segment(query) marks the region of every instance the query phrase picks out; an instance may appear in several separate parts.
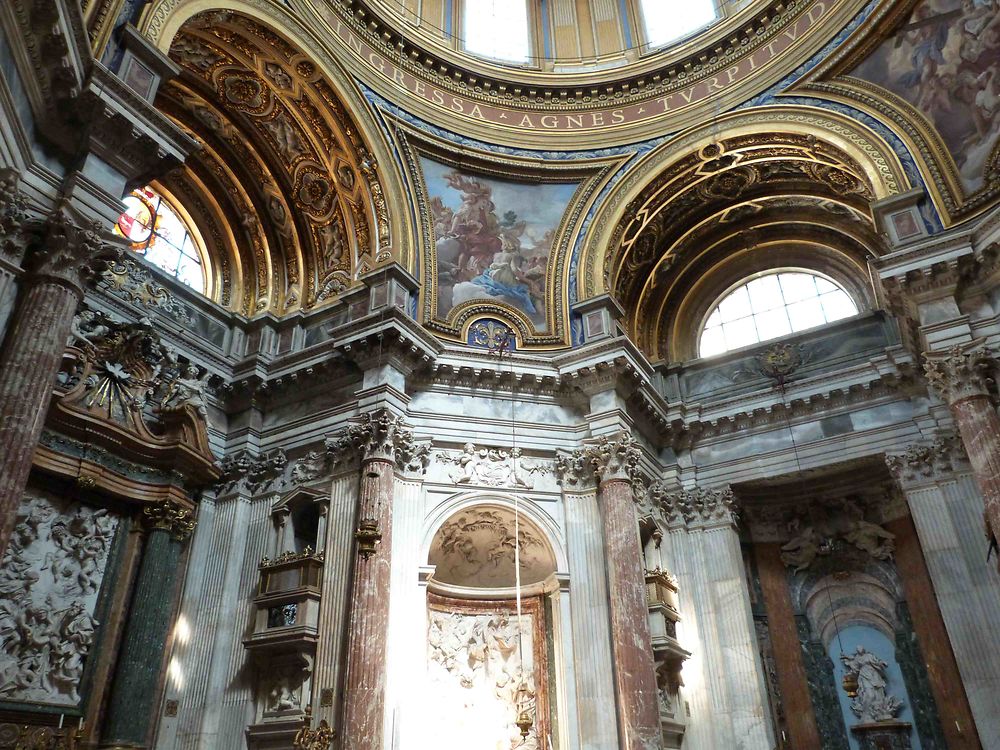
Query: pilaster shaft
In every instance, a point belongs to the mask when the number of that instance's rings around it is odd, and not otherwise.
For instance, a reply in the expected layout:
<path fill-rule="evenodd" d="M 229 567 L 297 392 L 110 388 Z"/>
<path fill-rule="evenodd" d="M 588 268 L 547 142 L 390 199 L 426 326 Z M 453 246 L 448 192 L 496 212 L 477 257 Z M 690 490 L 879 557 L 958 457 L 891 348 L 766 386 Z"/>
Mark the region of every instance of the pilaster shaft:
<path fill-rule="evenodd" d="M 987 533 L 995 539 L 1000 539 L 1000 419 L 993 407 L 987 391 L 987 381 L 992 359 L 990 352 L 984 347 L 984 340 L 978 340 L 940 352 L 930 352 L 926 354 L 925 370 L 930 383 L 949 405 L 984 501 Z"/>

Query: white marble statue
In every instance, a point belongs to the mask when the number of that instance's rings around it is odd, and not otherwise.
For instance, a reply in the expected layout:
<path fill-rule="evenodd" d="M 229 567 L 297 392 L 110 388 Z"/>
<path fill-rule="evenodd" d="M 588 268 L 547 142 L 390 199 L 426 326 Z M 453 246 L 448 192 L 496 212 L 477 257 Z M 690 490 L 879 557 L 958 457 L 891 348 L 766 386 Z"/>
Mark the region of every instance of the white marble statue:
<path fill-rule="evenodd" d="M 170 411 L 176 411 L 181 409 L 185 406 L 191 406 L 203 418 L 207 419 L 207 402 L 206 398 L 207 382 L 210 375 L 207 371 L 203 376 L 199 377 L 198 368 L 194 365 L 188 365 L 183 373 L 166 385 L 166 393 L 161 402 L 161 408 Z"/>
<path fill-rule="evenodd" d="M 904 705 L 899 699 L 886 693 L 887 682 L 886 675 L 887 663 L 874 654 L 866 651 L 865 647 L 858 645 L 854 654 L 849 655 L 841 654 L 841 660 L 849 673 L 857 674 L 858 684 L 857 694 L 852 701 L 851 709 L 863 723 L 893 720 Z"/>

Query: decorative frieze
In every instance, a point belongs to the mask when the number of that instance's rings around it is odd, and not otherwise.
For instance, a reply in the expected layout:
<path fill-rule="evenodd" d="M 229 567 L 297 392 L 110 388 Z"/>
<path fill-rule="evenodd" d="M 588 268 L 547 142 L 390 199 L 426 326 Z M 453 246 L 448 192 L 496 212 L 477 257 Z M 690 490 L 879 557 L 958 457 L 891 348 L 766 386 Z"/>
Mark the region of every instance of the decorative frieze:
<path fill-rule="evenodd" d="M 19 187 L 20 175 L 16 170 L 9 168 L 0 169 L 0 255 L 16 258 L 22 254 L 25 248 L 25 240 L 24 231 L 28 222 L 27 207 L 27 199 Z"/>
<path fill-rule="evenodd" d="M 901 453 L 888 453 L 885 457 L 886 464 L 893 477 L 902 485 L 916 484 L 933 481 L 940 476 L 963 470 L 969 470 L 968 459 L 959 437 L 953 434 L 940 436 L 930 443 L 917 443 L 908 447 Z"/>
<path fill-rule="evenodd" d="M 174 539 L 182 541 L 192 533 L 195 527 L 195 522 L 192 511 L 175 502 L 168 500 L 164 500 L 154 503 L 143 506 L 143 523 L 149 530 L 158 529 L 169 532 Z"/>
<path fill-rule="evenodd" d="M 950 405 L 969 397 L 988 395 L 988 383 L 994 360 L 991 352 L 985 345 L 985 339 L 978 339 L 942 351 L 926 352 L 924 368 L 929 383 L 938 395 Z"/>
<path fill-rule="evenodd" d="M 282 478 L 288 462 L 284 449 L 276 448 L 263 454 L 256 456 L 246 449 L 226 457 L 222 461 L 222 476 L 220 484 L 225 492 L 244 487 L 252 492 L 256 492 L 270 488 Z"/>
<path fill-rule="evenodd" d="M 117 258 L 103 273 L 101 281 L 111 293 L 121 297 L 132 303 L 164 314 L 185 325 L 190 325 L 194 320 L 188 308 L 175 297 L 167 288 L 155 281 L 151 273 L 136 260 L 125 258 Z"/>
<path fill-rule="evenodd" d="M 454 465 L 449 474 L 451 481 L 457 484 L 530 489 L 534 486 L 530 475 L 537 473 L 547 473 L 552 470 L 547 463 L 538 462 L 524 463 L 521 448 L 515 447 L 509 450 L 501 448 L 489 448 L 467 443 L 460 453 L 437 452 L 437 457 L 440 461 Z"/>

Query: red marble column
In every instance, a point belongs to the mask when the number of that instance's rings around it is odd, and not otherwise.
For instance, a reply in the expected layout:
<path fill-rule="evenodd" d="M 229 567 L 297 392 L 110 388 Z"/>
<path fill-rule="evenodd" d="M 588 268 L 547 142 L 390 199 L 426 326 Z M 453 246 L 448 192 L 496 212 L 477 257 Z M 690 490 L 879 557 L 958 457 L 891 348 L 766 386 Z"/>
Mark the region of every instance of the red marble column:
<path fill-rule="evenodd" d="M 992 354 L 985 348 L 983 338 L 945 351 L 925 353 L 925 370 L 930 383 L 949 405 L 984 501 L 986 532 L 1000 541 L 1000 419 L 991 402 L 986 385 L 992 366 Z"/>
<path fill-rule="evenodd" d="M 0 555 L 5 550 L 15 523 L 16 515 L 31 468 L 34 450 L 42 429 L 54 382 L 66 344 L 74 314 L 83 294 L 83 285 L 97 259 L 112 251 L 93 226 L 80 226 L 62 212 L 57 212 L 50 220 L 41 245 L 28 256 L 29 273 L 22 277 L 20 299 L 0 357 L 0 509 Z"/>
<path fill-rule="evenodd" d="M 638 460 L 638 450 L 628 433 L 619 433 L 614 439 L 602 438 L 598 444 L 587 449 L 588 456 L 597 470 L 600 481 L 598 496 L 602 519 L 610 605 L 612 643 L 616 697 L 618 709 L 620 750 L 650 750 L 663 747 L 658 703 L 656 674 L 650 635 L 642 549 L 640 544 L 638 518 L 633 497 L 631 477 Z"/>
<path fill-rule="evenodd" d="M 361 448 L 362 456 L 358 521 L 347 637 L 347 660 L 343 698 L 343 719 L 339 733 L 343 750 L 383 750 L 383 730 L 385 703 L 386 663 L 391 559 L 392 509 L 396 450 L 412 438 L 399 417 L 384 410 L 371 415 L 367 414 L 350 428 L 342 443 L 344 449 Z"/>

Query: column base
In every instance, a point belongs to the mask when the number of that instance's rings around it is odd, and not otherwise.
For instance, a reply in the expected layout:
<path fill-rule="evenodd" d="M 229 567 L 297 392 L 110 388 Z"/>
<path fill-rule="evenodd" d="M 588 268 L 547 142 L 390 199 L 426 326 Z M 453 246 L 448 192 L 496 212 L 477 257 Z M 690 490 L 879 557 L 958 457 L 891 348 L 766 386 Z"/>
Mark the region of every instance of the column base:
<path fill-rule="evenodd" d="M 886 721 L 859 724 L 849 727 L 859 742 L 861 750 L 911 750 L 910 733 L 912 725 L 907 722 Z"/>

